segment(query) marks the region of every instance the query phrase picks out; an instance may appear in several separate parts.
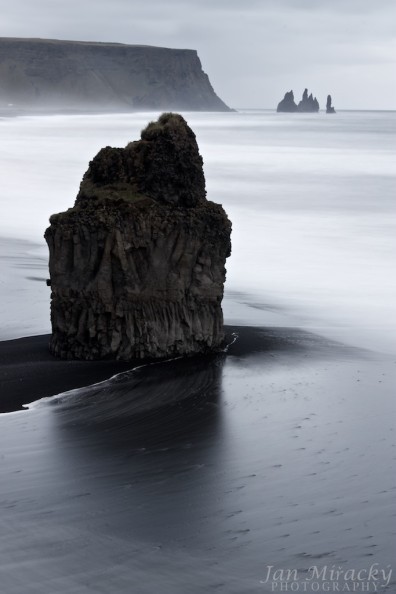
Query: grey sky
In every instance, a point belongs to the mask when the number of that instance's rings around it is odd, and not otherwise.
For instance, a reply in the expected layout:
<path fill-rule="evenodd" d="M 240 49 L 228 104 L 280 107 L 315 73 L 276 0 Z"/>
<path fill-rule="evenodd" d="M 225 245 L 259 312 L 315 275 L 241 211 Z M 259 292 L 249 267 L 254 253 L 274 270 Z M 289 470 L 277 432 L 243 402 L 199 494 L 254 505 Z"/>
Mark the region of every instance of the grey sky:
<path fill-rule="evenodd" d="M 285 91 L 293 89 L 298 99 L 305 86 L 316 95 L 323 107 L 328 93 L 332 94 L 335 108 L 396 109 L 396 0 L 166 0 L 61 0 L 0 0 L 1 19 L 0 36 L 17 37 L 36 37 L 130 43 L 197 49 L 203 65 L 218 95 L 229 105 L 235 107 L 275 107 Z"/>

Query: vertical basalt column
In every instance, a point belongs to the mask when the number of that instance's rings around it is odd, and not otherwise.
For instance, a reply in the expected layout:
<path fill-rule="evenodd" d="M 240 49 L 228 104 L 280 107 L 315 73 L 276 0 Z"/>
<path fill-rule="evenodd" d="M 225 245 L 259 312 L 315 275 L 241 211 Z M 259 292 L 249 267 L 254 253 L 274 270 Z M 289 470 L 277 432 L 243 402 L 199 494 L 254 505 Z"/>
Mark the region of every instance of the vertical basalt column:
<path fill-rule="evenodd" d="M 82 182 L 74 207 L 65 212 L 52 216 L 45 237 L 50 251 L 51 312 L 52 332 L 50 348 L 54 354 L 63 358 L 93 359 L 112 358 L 127 360 L 138 358 L 155 358 L 212 351 L 221 347 L 224 336 L 221 304 L 226 273 L 225 262 L 231 251 L 231 224 L 221 206 L 207 200 L 202 161 L 194 134 L 179 114 L 163 114 L 157 122 L 152 122 L 142 131 L 141 140 L 131 143 L 124 149 L 105 147 L 91 162 Z"/>

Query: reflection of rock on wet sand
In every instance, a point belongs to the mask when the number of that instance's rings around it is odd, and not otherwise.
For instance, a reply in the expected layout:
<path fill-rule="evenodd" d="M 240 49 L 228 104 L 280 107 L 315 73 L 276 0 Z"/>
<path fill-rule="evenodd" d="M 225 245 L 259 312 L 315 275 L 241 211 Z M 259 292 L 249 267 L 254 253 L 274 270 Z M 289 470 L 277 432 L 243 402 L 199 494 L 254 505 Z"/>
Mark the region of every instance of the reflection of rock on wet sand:
<path fill-rule="evenodd" d="M 129 592 L 138 583 L 143 594 L 164 590 L 177 593 L 208 591 L 220 583 L 227 594 L 261 591 L 266 564 L 305 569 L 315 563 L 366 567 L 367 561 L 391 562 L 387 541 L 395 533 L 391 521 L 393 474 L 383 472 L 383 465 L 391 468 L 394 462 L 393 403 L 394 363 L 373 354 L 343 347 L 295 329 L 230 328 L 240 336 L 226 354 L 167 362 L 145 367 L 95 387 L 84 389 L 34 406 L 32 411 L 0 417 L 0 449 L 7 452 L 1 464 L 0 497 L 2 503 L 2 586 L 8 594 L 21 594 L 21 584 L 34 583 L 38 591 L 47 591 L 59 584 L 83 590 L 88 582 L 91 590 Z M 156 398 L 168 404 L 148 410 Z"/>
<path fill-rule="evenodd" d="M 199 415 L 206 405 L 211 409 L 216 410 L 220 400 L 222 369 L 225 358 L 224 352 L 219 354 L 182 358 L 156 363 L 144 365 L 131 371 L 127 371 L 99 384 L 75 390 L 51 399 L 41 405 L 55 407 L 55 415 L 60 417 L 61 423 L 69 426 L 68 419 L 72 420 L 72 426 L 82 430 L 95 428 L 101 441 L 101 431 L 109 432 L 116 441 L 121 433 L 126 432 L 129 440 L 150 439 L 151 432 L 154 440 L 160 439 L 163 433 L 167 436 L 171 433 L 168 422 L 176 413 L 176 422 L 182 421 L 181 431 L 188 434 L 191 417 Z M 39 401 L 36 406 L 41 406 Z"/>

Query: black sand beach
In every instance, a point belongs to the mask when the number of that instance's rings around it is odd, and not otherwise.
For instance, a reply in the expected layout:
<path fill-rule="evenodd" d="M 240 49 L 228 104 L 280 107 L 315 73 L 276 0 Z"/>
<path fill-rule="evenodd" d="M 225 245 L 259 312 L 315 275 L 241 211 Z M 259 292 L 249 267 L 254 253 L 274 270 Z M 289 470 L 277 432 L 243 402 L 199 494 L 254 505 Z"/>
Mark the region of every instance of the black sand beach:
<path fill-rule="evenodd" d="M 248 594 L 274 591 L 271 583 L 265 582 L 268 567 L 296 569 L 301 592 L 310 566 L 369 568 L 374 564 L 384 568 L 393 561 L 394 523 L 394 493 L 395 435 L 393 431 L 395 364 L 391 357 L 342 346 L 297 329 L 227 327 L 228 332 L 239 335 L 226 353 L 162 362 L 119 375 L 108 381 L 36 402 L 30 410 L 0 415 L 0 490 L 1 518 L 0 561 L 1 589 L 7 594 L 52 592 L 82 594 L 150 594 L 154 592 Z M 46 350 L 47 336 L 2 342 L 2 403 L 9 407 L 31 400 L 34 395 L 48 394 L 91 382 L 121 370 L 120 365 L 53 361 Z M 395 581 L 392 577 L 378 591 L 395 592 Z M 320 582 L 316 591 L 326 591 Z"/>
<path fill-rule="evenodd" d="M 22 410 L 23 406 L 41 398 L 56 395 L 73 389 L 80 388 L 108 379 L 113 375 L 131 370 L 148 362 L 140 360 L 132 361 L 127 363 L 113 360 L 92 361 L 60 360 L 49 353 L 49 335 L 40 335 L 4 341 L 0 341 L 0 413 Z M 283 352 L 303 352 L 312 342 L 316 343 L 315 349 L 317 354 L 329 349 L 331 342 L 319 339 L 315 335 L 293 329 L 263 329 L 251 327 L 236 327 L 227 326 L 226 331 L 226 343 L 230 344 L 227 350 L 229 355 L 241 357 L 266 352 L 270 357 Z M 346 354 L 351 353 L 354 349 L 343 347 Z"/>
<path fill-rule="evenodd" d="M 130 369 L 135 364 L 112 361 L 94 361 L 90 362 L 72 361 L 63 361 L 52 356 L 48 349 L 49 335 L 42 335 L 0 342 L 0 413 L 8 412 L 22 409 L 23 405 L 34 401 L 40 398 L 54 395 L 62 392 L 105 380 L 115 374 Z"/>

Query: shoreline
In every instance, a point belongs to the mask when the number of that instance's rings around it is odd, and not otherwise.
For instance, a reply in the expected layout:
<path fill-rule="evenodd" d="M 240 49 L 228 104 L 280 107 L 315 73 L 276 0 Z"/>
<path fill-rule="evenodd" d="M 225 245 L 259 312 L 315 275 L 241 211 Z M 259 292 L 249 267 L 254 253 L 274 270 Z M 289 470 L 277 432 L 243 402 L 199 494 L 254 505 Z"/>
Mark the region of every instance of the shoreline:
<path fill-rule="evenodd" d="M 167 360 L 136 360 L 128 362 L 112 360 L 83 361 L 77 360 L 62 360 L 51 355 L 48 348 L 49 334 L 0 341 L 0 414 L 22 410 L 27 405 L 42 398 L 53 396 L 78 388 L 83 388 L 106 380 L 117 374 L 130 371 L 139 366 L 155 362 L 161 363 Z M 364 351 L 336 343 L 314 334 L 294 328 L 266 328 L 246 326 L 225 326 L 228 346 L 224 354 L 242 359 L 254 355 L 267 353 L 269 358 L 279 355 L 308 356 L 315 358 L 322 355 L 333 358 L 336 353 L 348 358 L 356 352 L 365 353 Z M 212 354 L 196 356 L 210 358 Z M 230 342 L 236 333 L 237 340 Z M 193 357 L 185 357 L 186 362 Z"/>
<path fill-rule="evenodd" d="M 105 380 L 118 373 L 127 371 L 144 362 L 124 362 L 111 360 L 93 361 L 62 360 L 51 355 L 48 346 L 50 334 L 31 336 L 2 341 L 0 343 L 0 414 L 24 409 L 24 405 L 45 397 L 53 396 L 60 393 L 85 386 Z"/>

